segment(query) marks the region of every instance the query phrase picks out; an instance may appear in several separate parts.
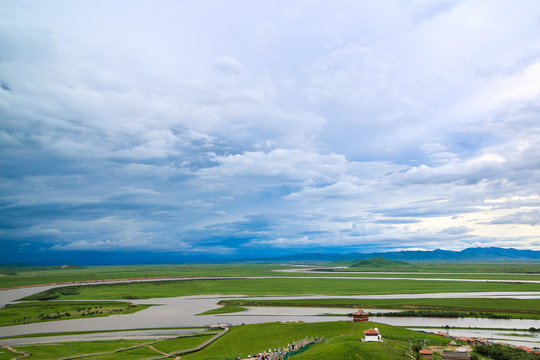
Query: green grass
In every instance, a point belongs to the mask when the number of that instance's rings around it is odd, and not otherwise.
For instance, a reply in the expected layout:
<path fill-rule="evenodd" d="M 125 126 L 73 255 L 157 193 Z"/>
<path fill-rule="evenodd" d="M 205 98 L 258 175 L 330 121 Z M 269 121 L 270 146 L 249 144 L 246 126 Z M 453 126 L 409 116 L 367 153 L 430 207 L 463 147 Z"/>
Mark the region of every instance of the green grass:
<path fill-rule="evenodd" d="M 112 340 L 108 341 L 80 342 L 70 342 L 58 344 L 45 344 L 21 346 L 15 346 L 17 350 L 29 352 L 32 355 L 26 359 L 46 360 L 53 359 L 57 360 L 66 357 L 85 354 L 91 354 L 101 352 L 113 351 L 117 349 L 133 346 L 139 344 L 149 343 L 148 340 Z M 153 354 L 157 354 L 154 351 Z"/>
<path fill-rule="evenodd" d="M 420 298 L 416 299 L 313 299 L 291 300 L 247 300 L 242 299 L 232 300 L 222 300 L 219 304 L 243 306 L 288 306 L 311 307 L 323 307 L 383 309 L 416 310 L 451 310 L 463 312 L 489 312 L 501 315 L 509 315 L 515 318 L 523 318 L 540 319 L 540 299 L 484 298 L 455 298 L 441 299 Z"/>
<path fill-rule="evenodd" d="M 410 262 L 410 265 L 405 265 L 402 267 L 396 267 L 394 266 L 386 268 L 382 267 L 374 267 L 360 270 L 366 271 L 417 272 L 448 273 L 509 273 L 517 273 L 540 274 L 540 261 L 534 262 L 484 262 L 480 263 L 468 262 L 431 262 L 427 263 L 421 262 Z M 357 261 L 342 261 L 333 266 L 349 266 Z M 349 271 L 360 271 L 357 269 L 351 268 Z"/>
<path fill-rule="evenodd" d="M 4 269 L 6 273 L 0 279 L 0 288 L 4 288 L 42 284 L 54 284 L 87 281 L 98 281 L 116 279 L 151 278 L 168 277 L 195 277 L 218 276 L 269 276 L 269 270 L 287 268 L 287 266 L 272 264 L 189 264 L 167 265 L 126 265 L 104 266 L 92 266 L 77 268 L 54 269 L 41 267 L 23 267 Z"/>
<path fill-rule="evenodd" d="M 85 359 L 141 359 L 160 356 L 160 354 L 148 348 L 146 345 L 151 345 L 160 350 L 169 353 L 191 348 L 205 341 L 215 335 L 215 332 L 206 332 L 187 335 L 174 339 L 158 340 L 112 340 L 104 341 L 72 342 L 19 346 L 14 347 L 18 350 L 31 353 L 30 359 L 38 359 L 42 360 L 57 359 L 80 355 L 89 355 L 107 352 L 111 352 L 111 354 L 100 355 L 85 357 Z M 11 353 L 7 354 L 2 354 L 2 352 L 7 352 L 7 350 L 0 349 L 0 355 L 6 355 L 5 358 L 10 359 L 16 355 L 9 357 Z M 138 347 L 133 349 L 112 353 L 117 350 L 131 347 Z M 61 335 L 67 335 L 66 332 Z"/>
<path fill-rule="evenodd" d="M 382 257 L 377 257 L 366 260 L 360 260 L 350 265 L 350 268 L 403 268 L 412 267 L 415 266 L 407 262 L 401 261 L 396 261 L 388 260 Z"/>
<path fill-rule="evenodd" d="M 118 359 L 135 360 L 146 359 L 154 357 L 157 357 L 161 355 L 160 353 L 154 351 L 147 347 L 140 347 L 135 349 L 124 351 L 118 352 L 111 354 L 95 356 L 84 358 L 86 360 L 114 360 Z"/>
<path fill-rule="evenodd" d="M 0 348 L 0 360 L 8 360 L 12 359 L 12 358 L 17 356 L 17 355 L 10 352 L 6 349 L 4 348 Z"/>
<path fill-rule="evenodd" d="M 239 312 L 246 311 L 247 309 L 243 307 L 235 305 L 224 305 L 224 306 L 214 309 L 198 314 L 196 315 L 209 315 L 222 314 Z"/>
<path fill-rule="evenodd" d="M 153 345 L 157 349 L 167 353 L 172 353 L 192 348 L 200 344 L 214 336 L 215 332 L 211 333 L 206 333 L 198 334 L 191 336 L 181 337 L 174 339 L 170 339 L 159 342 Z"/>
<path fill-rule="evenodd" d="M 150 305 L 136 305 L 125 302 L 115 302 L 111 301 L 103 302 L 80 301 L 72 302 L 65 302 L 34 302 L 13 304 L 9 304 L 0 309 L 0 326 L 4 326 L 26 324 L 47 321 L 107 316 L 118 314 L 127 314 L 146 309 Z"/>
<path fill-rule="evenodd" d="M 28 352 L 32 355 L 27 359 L 38 359 L 42 360 L 55 359 L 59 359 L 72 356 L 83 355 L 90 355 L 98 353 L 111 352 L 111 354 L 98 355 L 83 358 L 85 359 L 98 359 L 102 360 L 109 359 L 144 359 L 150 357 L 157 357 L 161 355 L 145 346 L 150 344 L 159 350 L 169 353 L 191 348 L 205 341 L 213 336 L 214 332 L 207 332 L 190 336 L 183 336 L 175 339 L 157 340 L 120 340 L 77 342 L 71 342 L 21 346 L 17 346 L 15 349 Z M 129 348 L 135 346 L 141 346 L 133 349 L 113 353 L 115 350 Z"/>
<path fill-rule="evenodd" d="M 94 334 L 98 334 L 114 332 L 127 332 L 141 330 L 163 330 L 186 329 L 201 329 L 201 327 L 182 327 L 180 328 L 150 328 L 128 329 L 112 330 L 90 331 L 68 332 L 57 332 L 45 333 L 29 334 L 14 336 L 4 337 L 0 337 L 0 339 L 11 339 L 24 338 L 45 337 L 58 336 L 71 335 Z"/>
<path fill-rule="evenodd" d="M 455 274 L 445 273 L 441 274 L 425 273 L 421 273 L 401 271 L 399 273 L 385 274 L 379 274 L 374 272 L 354 273 L 361 270 L 351 270 L 343 272 L 339 270 L 333 271 L 328 270 L 323 273 L 316 273 L 307 271 L 304 273 L 297 273 L 296 276 L 324 276 L 341 277 L 368 278 L 372 277 L 383 278 L 411 278 L 434 279 L 460 279 L 483 280 L 503 280 L 501 281 L 512 280 L 536 281 L 540 280 L 540 274 L 494 274 L 490 273 L 468 274 Z M 387 271 L 391 271 L 389 268 Z"/>
<path fill-rule="evenodd" d="M 430 341 L 430 345 L 444 345 L 449 341 L 445 338 L 413 331 L 402 328 L 368 322 L 362 323 L 355 323 L 348 321 L 339 321 L 337 322 L 307 323 L 303 324 L 299 323 L 272 323 L 238 326 L 231 328 L 230 332 L 203 350 L 198 352 L 181 356 L 183 360 L 226 360 L 233 359 L 237 356 L 245 357 L 249 354 L 255 354 L 270 348 L 275 348 L 285 346 L 289 343 L 306 338 L 317 337 L 324 337 L 329 339 L 337 337 L 351 335 L 356 338 L 359 343 L 363 336 L 363 331 L 371 327 L 377 326 L 384 338 L 409 341 L 410 336 L 415 342 L 425 339 Z M 335 360 L 340 358 L 311 357 L 310 358 Z M 307 355 L 313 350 L 309 349 L 302 354 Z"/>
<path fill-rule="evenodd" d="M 424 340 L 428 340 L 430 345 L 444 346 L 450 341 L 443 337 L 372 322 L 356 323 L 349 321 L 339 321 L 337 322 L 309 323 L 292 323 L 282 324 L 278 322 L 270 323 L 238 326 L 232 327 L 228 333 L 199 352 L 183 355 L 182 360 L 231 360 L 238 356 L 242 357 L 261 352 L 270 348 L 278 348 L 305 338 L 319 337 L 327 339 L 319 344 L 312 345 L 303 353 L 295 355 L 293 359 L 313 359 L 324 360 L 357 359 L 393 360 L 403 358 L 403 348 L 408 347 L 409 339 L 416 343 L 420 343 Z M 18 350 L 30 352 L 32 356 L 28 358 L 41 360 L 60 359 L 71 356 L 104 352 L 109 352 L 132 346 L 143 346 L 138 348 L 106 355 L 95 356 L 84 358 L 90 360 L 111 360 L 115 359 L 138 360 L 160 356 L 144 345 L 152 344 L 156 349 L 169 353 L 196 346 L 212 336 L 209 332 L 172 339 L 158 341 L 138 340 L 121 340 L 80 342 L 39 345 L 17 346 Z M 362 343 L 363 331 L 372 327 L 378 327 L 386 343 Z"/>
<path fill-rule="evenodd" d="M 0 266 L 0 288 L 4 288 L 42 284 L 51 284 L 118 279 L 171 277 L 239 276 L 298 276 L 294 273 L 272 272 L 270 270 L 282 269 L 290 267 L 282 264 L 270 264 L 258 263 L 254 264 L 236 263 L 234 264 L 191 264 L 169 265 L 131 265 L 72 267 L 65 268 L 53 267 L 19 266 L 6 268 Z M 413 263 L 409 266 L 399 267 L 361 267 L 362 271 L 424 272 L 453 272 L 462 273 L 466 272 L 475 273 L 472 275 L 449 275 L 421 274 L 422 277 L 437 277 L 495 279 L 540 280 L 540 262 L 533 263 Z M 310 276 L 344 276 L 340 274 L 329 274 L 319 274 L 311 273 Z M 537 275 L 516 275 L 511 273 L 528 273 Z M 482 273 L 506 273 L 508 275 L 483 274 Z"/>
<path fill-rule="evenodd" d="M 535 338 L 535 335 L 531 334 L 512 333 L 499 333 L 495 335 L 499 335 L 511 336 L 518 337 L 528 337 Z"/>
<path fill-rule="evenodd" d="M 242 279 L 147 282 L 77 286 L 72 294 L 68 295 L 60 294 L 59 299 L 127 299 L 168 297 L 208 294 L 282 295 L 319 294 L 335 295 L 413 293 L 461 292 L 482 291 L 540 291 L 540 284 L 530 283 L 498 283 L 476 282 L 462 282 L 399 280 L 344 279 Z M 33 300 L 42 295 L 26 297 L 25 300 Z"/>
<path fill-rule="evenodd" d="M 372 343 L 374 342 L 364 343 L 360 342 L 357 335 L 350 335 L 346 336 L 336 337 L 322 343 L 313 345 L 306 351 L 300 354 L 294 356 L 294 360 L 328 359 L 337 360 L 362 360 L 366 359 L 375 360 L 390 360 L 407 358 L 404 349 L 387 343 Z"/>

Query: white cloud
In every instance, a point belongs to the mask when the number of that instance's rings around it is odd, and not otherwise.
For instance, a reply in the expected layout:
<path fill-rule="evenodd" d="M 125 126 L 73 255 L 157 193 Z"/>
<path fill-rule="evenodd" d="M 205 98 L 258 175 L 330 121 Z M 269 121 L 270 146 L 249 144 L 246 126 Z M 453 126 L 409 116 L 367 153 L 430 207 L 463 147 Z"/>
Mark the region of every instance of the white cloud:
<path fill-rule="evenodd" d="M 54 2 L 5 5 L 0 20 L 0 46 L 5 50 L 0 59 L 0 83 L 9 85 L 10 91 L 0 90 L 1 204 L 1 235 L 9 241 L 40 242 L 56 249 L 130 249 L 143 246 L 167 251 L 178 246 L 186 251 L 232 253 L 246 243 L 256 253 L 257 247 L 301 249 L 304 244 L 326 250 L 437 248 L 459 249 L 476 243 L 535 248 L 540 190 L 540 63 L 537 2 L 484 1 L 402 2 L 341 1 L 313 6 L 301 1 L 280 3 L 136 2 Z"/>

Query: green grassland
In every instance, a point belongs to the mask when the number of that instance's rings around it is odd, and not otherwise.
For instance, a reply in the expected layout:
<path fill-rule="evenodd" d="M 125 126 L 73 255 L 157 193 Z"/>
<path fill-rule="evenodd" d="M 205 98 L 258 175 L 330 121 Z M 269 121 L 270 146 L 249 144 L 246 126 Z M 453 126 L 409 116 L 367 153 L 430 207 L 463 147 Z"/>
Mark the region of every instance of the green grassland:
<path fill-rule="evenodd" d="M 390 360 L 407 358 L 405 348 L 387 342 L 383 343 L 375 342 L 363 343 L 358 340 L 358 335 L 346 335 L 332 338 L 325 342 L 320 344 L 315 344 L 310 347 L 308 351 L 294 356 L 294 360 L 329 359 L 334 359 L 361 360 L 365 359 L 380 360 Z"/>
<path fill-rule="evenodd" d="M 197 334 L 193 336 L 180 337 L 178 338 L 161 341 L 153 345 L 157 349 L 164 352 L 169 353 L 174 353 L 183 350 L 190 349 L 200 344 L 214 336 L 216 334 L 212 333 L 212 334 L 205 333 L 203 334 Z"/>
<path fill-rule="evenodd" d="M 385 266 L 379 262 L 379 264 L 372 264 L 375 266 L 367 266 L 364 268 L 356 268 L 352 267 L 348 269 L 339 269 L 339 271 L 377 271 L 406 272 L 459 273 L 513 273 L 536 274 L 540 274 L 540 261 L 534 262 L 410 262 L 399 267 L 395 262 L 389 263 L 390 266 Z M 326 267 L 339 266 L 350 266 L 360 261 L 340 261 L 327 264 Z"/>
<path fill-rule="evenodd" d="M 445 281 L 389 280 L 357 279 L 296 279 L 268 278 L 266 279 L 240 279 L 146 282 L 76 286 L 72 286 L 67 294 L 54 289 L 27 297 L 23 300 L 35 300 L 56 298 L 61 299 L 128 299 L 170 297 L 207 294 L 281 295 L 318 294 L 335 295 L 415 293 L 460 292 L 485 291 L 540 291 L 540 284 L 530 283 L 504 283 Z"/>
<path fill-rule="evenodd" d="M 32 355 L 26 359 L 46 360 L 51 359 L 58 359 L 80 355 L 107 352 L 111 352 L 121 348 L 127 348 L 133 346 L 151 343 L 147 340 L 110 340 L 108 341 L 69 342 L 62 343 L 44 344 L 20 346 L 13 347 L 18 350 L 28 352 Z M 156 355 L 157 353 L 152 351 L 147 348 L 143 348 L 150 351 L 149 355 Z M 143 358 L 142 357 L 134 357 L 131 359 Z"/>
<path fill-rule="evenodd" d="M 382 257 L 376 257 L 371 259 L 365 260 L 360 260 L 353 263 L 348 267 L 353 268 L 369 268 L 367 269 L 376 268 L 405 268 L 415 266 L 410 263 L 402 261 L 396 261 L 388 260 Z"/>
<path fill-rule="evenodd" d="M 25 324 L 48 321 L 95 317 L 99 317 L 122 314 L 128 314 L 145 309 L 150 305 L 136 305 L 125 302 L 108 301 L 104 302 L 74 301 L 76 302 L 54 302 L 47 301 L 43 302 L 31 302 L 25 303 L 9 304 L 0 309 L 0 326 L 4 326 Z"/>
<path fill-rule="evenodd" d="M 430 345 L 444 345 L 449 342 L 446 338 L 382 324 L 367 323 L 355 323 L 347 321 L 320 323 L 292 323 L 282 324 L 278 322 L 272 323 L 237 326 L 231 328 L 229 332 L 202 350 L 194 353 L 182 355 L 183 360 L 231 360 L 238 356 L 245 357 L 272 348 L 282 347 L 301 339 L 315 337 L 328 339 L 317 345 L 313 345 L 302 354 L 296 355 L 295 359 L 311 358 L 332 360 L 344 358 L 336 355 L 346 354 L 348 350 L 354 350 L 359 356 L 350 359 L 403 359 L 403 350 L 412 338 L 413 343 L 420 343 L 424 340 L 428 340 Z M 32 354 L 28 359 L 38 359 L 42 360 L 59 359 L 71 356 L 109 352 L 132 347 L 136 348 L 111 354 L 86 357 L 84 359 L 92 360 L 121 359 L 132 360 L 156 357 L 160 355 L 144 345 L 150 345 L 169 354 L 198 345 L 210 337 L 209 332 L 173 339 L 149 341 L 145 340 L 119 340 L 64 343 L 16 346 L 17 350 L 28 352 Z M 378 327 L 387 344 L 362 343 L 363 331 L 371 327 Z M 379 357 L 373 357 L 375 353 L 380 353 Z"/>
<path fill-rule="evenodd" d="M 11 360 L 15 355 L 4 348 L 0 348 L 0 360 Z"/>
<path fill-rule="evenodd" d="M 342 270 L 323 270 L 325 273 L 307 272 L 295 275 L 300 276 L 322 276 L 343 277 L 370 278 L 374 277 L 381 278 L 410 278 L 435 279 L 460 279 L 483 280 L 492 280 L 511 281 L 515 280 L 534 281 L 540 281 L 540 274 L 505 274 L 483 273 L 476 274 L 474 273 L 469 274 L 447 273 L 436 274 L 432 273 L 400 272 L 399 273 L 383 274 L 371 272 L 356 273 L 361 270 L 350 271 L 340 272 Z"/>
<path fill-rule="evenodd" d="M 191 335 L 181 336 L 176 338 L 161 340 L 117 340 L 95 341 L 67 342 L 60 343 L 18 346 L 14 347 L 18 350 L 28 352 L 32 355 L 27 359 L 38 359 L 42 360 L 57 359 L 86 355 L 92 355 L 83 358 L 86 359 L 145 359 L 162 355 L 146 346 L 151 345 L 156 349 L 168 353 L 172 353 L 192 348 L 201 343 L 214 336 L 215 332 L 205 332 Z"/>
<path fill-rule="evenodd" d="M 250 263 L 236 263 L 232 264 L 190 264 L 168 265 L 131 265 L 78 267 L 74 266 L 63 267 L 13 266 L 0 266 L 0 288 L 5 288 L 43 284 L 56 284 L 86 281 L 99 281 L 119 279 L 174 277 L 243 276 L 298 276 L 298 273 L 275 272 L 270 270 L 286 269 L 291 266 L 280 264 Z M 410 263 L 410 265 L 397 266 L 393 264 L 389 266 L 374 265 L 347 269 L 340 269 L 339 272 L 345 272 L 364 271 L 368 272 L 385 271 L 409 273 L 416 273 L 422 277 L 523 280 L 540 280 L 540 262 L 533 263 Z M 308 272 L 310 276 L 345 276 L 334 272 L 328 266 L 319 267 L 327 271 L 323 274 Z M 423 272 L 432 273 L 462 273 L 460 274 L 418 274 Z M 364 275 L 351 273 L 346 276 L 373 276 L 373 274 Z M 392 274 L 393 277 L 398 277 L 398 274 Z M 389 275 L 377 275 L 383 277 Z M 495 273 L 506 273 L 501 275 Z M 520 275 L 521 273 L 530 275 Z"/>
<path fill-rule="evenodd" d="M 247 309 L 243 307 L 235 305 L 225 305 L 218 308 L 203 312 L 204 313 L 196 314 L 199 315 L 212 315 L 219 314 L 232 313 L 246 311 Z"/>
<path fill-rule="evenodd" d="M 380 309 L 419 310 L 440 310 L 461 312 L 466 316 L 468 312 L 485 313 L 491 313 L 497 315 L 509 315 L 514 318 L 540 319 L 540 299 L 482 298 L 456 298 L 440 299 L 421 298 L 417 299 L 364 299 L 360 300 L 352 299 L 313 299 L 291 300 L 246 300 L 242 299 L 234 300 L 224 300 L 219 303 L 224 304 L 224 308 L 235 305 L 238 306 L 283 306 L 316 307 L 357 308 Z"/>
<path fill-rule="evenodd" d="M 359 342 L 363 335 L 363 331 L 371 327 L 378 327 L 384 339 L 391 340 L 395 342 L 408 342 L 411 337 L 415 343 L 427 339 L 434 345 L 438 344 L 443 345 L 447 344 L 449 340 L 443 337 L 407 330 L 402 328 L 368 322 L 362 323 L 355 323 L 348 321 L 339 321 L 337 322 L 311 323 L 302 324 L 294 323 L 283 324 L 279 323 L 273 323 L 239 326 L 231 328 L 230 332 L 200 352 L 184 355 L 181 359 L 190 360 L 226 360 L 233 359 L 237 356 L 245 357 L 249 354 L 255 354 L 271 348 L 276 348 L 285 346 L 289 343 L 306 338 L 317 337 L 327 338 L 329 342 L 346 335 L 352 341 L 356 340 L 358 346 L 367 345 L 368 349 L 365 357 L 361 357 L 357 359 L 371 359 L 371 345 Z M 317 347 L 309 349 L 302 354 L 304 359 L 325 359 L 332 360 L 345 358 L 335 355 L 342 349 L 336 348 L 334 353 L 327 353 L 322 356 L 317 356 Z M 401 348 L 397 348 L 396 352 L 402 355 Z M 294 359 L 298 358 L 302 355 L 296 355 Z M 404 358 L 401 356 L 394 359 Z"/>
<path fill-rule="evenodd" d="M 147 347 L 139 347 L 134 349 L 115 353 L 111 354 L 94 356 L 83 358 L 86 360 L 106 360 L 127 359 L 125 360 L 132 359 L 149 359 L 158 357 L 160 354 L 154 351 Z"/>
<path fill-rule="evenodd" d="M 4 276 L 0 277 L 0 288 L 4 288 L 42 284 L 55 284 L 86 281 L 99 281 L 116 279 L 152 278 L 175 277 L 196 277 L 219 276 L 269 276 L 271 270 L 287 268 L 287 266 L 272 264 L 189 264 L 167 265 L 126 265 L 104 266 L 74 267 L 61 268 L 57 267 L 21 267 L 7 268 L 0 266 L 0 272 L 5 271 Z"/>

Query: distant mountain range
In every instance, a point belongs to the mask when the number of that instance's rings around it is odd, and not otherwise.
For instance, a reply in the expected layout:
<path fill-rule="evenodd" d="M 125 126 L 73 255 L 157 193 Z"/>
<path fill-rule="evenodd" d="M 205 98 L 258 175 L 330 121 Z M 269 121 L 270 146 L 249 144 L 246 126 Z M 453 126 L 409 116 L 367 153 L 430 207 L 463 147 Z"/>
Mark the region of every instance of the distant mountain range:
<path fill-rule="evenodd" d="M 382 257 L 388 260 L 412 262 L 431 262 L 435 261 L 452 262 L 540 262 L 540 251 L 508 249 L 493 247 L 484 247 L 480 248 L 470 248 L 460 251 L 438 250 L 428 251 L 409 251 L 362 253 L 304 253 L 281 256 L 262 256 L 240 257 L 213 255 L 196 256 L 185 254 L 146 251 L 132 252 L 98 252 L 76 251 L 67 253 L 61 252 L 50 252 L 46 254 L 33 253 L 25 254 L 26 258 L 21 258 L 26 264 L 0 264 L 0 275 L 15 272 L 17 267 L 35 266 L 37 270 L 46 268 L 51 269 L 55 268 L 59 269 L 76 267 L 82 265 L 112 265 L 135 264 L 169 264 L 192 263 L 220 263 L 249 262 L 253 261 L 262 262 L 333 262 L 337 266 L 341 266 L 339 261 L 343 260 L 342 266 L 350 266 L 352 263 L 378 257 Z M 60 265 L 77 258 L 78 265 Z"/>
<path fill-rule="evenodd" d="M 476 248 L 468 248 L 461 251 L 440 250 L 426 251 L 408 251 L 365 253 L 333 254 L 311 253 L 307 253 L 288 256 L 281 258 L 281 260 L 292 261 L 322 261 L 355 260 L 370 259 L 376 257 L 384 257 L 385 259 L 399 261 L 437 261 L 456 262 L 460 261 L 467 262 L 521 262 L 540 261 L 540 251 L 528 250 L 519 250 L 511 248 L 508 249 L 495 247 L 478 247 Z"/>

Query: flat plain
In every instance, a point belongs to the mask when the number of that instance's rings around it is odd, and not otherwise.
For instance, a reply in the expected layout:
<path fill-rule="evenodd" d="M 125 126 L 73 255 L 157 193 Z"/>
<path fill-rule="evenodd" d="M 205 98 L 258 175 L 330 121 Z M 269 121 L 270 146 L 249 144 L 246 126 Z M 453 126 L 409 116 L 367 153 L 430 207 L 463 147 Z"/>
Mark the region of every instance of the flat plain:
<path fill-rule="evenodd" d="M 358 308 L 434 311 L 452 311 L 469 312 L 468 316 L 488 312 L 493 315 L 532 319 L 540 319 L 540 298 L 424 298 L 421 294 L 482 292 L 499 292 L 524 293 L 540 291 L 540 263 L 462 263 L 415 264 L 401 267 L 379 267 L 347 269 L 335 269 L 323 264 L 310 264 L 304 267 L 287 264 L 246 264 L 156 265 L 69 267 L 62 268 L 30 267 L 1 267 L 0 287 L 5 289 L 43 284 L 58 284 L 55 288 L 25 298 L 23 302 L 0 309 L 0 338 L 2 326 L 39 321 L 51 321 L 77 317 L 81 318 L 138 311 L 148 307 L 131 305 L 128 300 L 172 297 L 192 295 L 236 295 L 263 296 L 330 295 L 336 296 L 361 295 L 418 294 L 417 298 L 403 299 L 293 299 L 289 300 L 233 299 L 224 301 L 214 309 L 209 309 L 203 314 L 224 314 L 243 310 L 243 306 L 292 306 Z M 310 358 L 331 359 L 346 357 L 353 359 L 401 359 L 408 346 L 409 339 L 418 342 L 429 339 L 430 345 L 445 344 L 444 338 L 382 324 L 337 321 L 332 322 L 280 324 L 275 322 L 232 327 L 229 332 L 201 351 L 185 355 L 181 359 L 232 359 L 276 347 L 307 337 L 324 337 L 326 341 L 314 345 L 304 353 L 294 356 L 298 360 Z M 210 334 L 170 340 L 116 340 L 18 346 L 15 348 L 32 353 L 29 359 L 57 359 L 74 354 L 89 354 L 101 349 L 113 351 L 126 348 L 134 348 L 115 353 L 92 356 L 84 359 L 141 359 L 159 355 L 153 348 L 168 353 L 203 342 Z M 378 325 L 386 340 L 386 344 L 362 344 L 359 340 L 364 329 Z M 103 281 L 136 279 L 144 281 L 109 284 L 99 283 Z M 13 355 L 0 349 L 0 360 Z M 98 281 L 91 285 L 77 284 Z M 175 280 L 158 281 L 167 277 Z"/>

